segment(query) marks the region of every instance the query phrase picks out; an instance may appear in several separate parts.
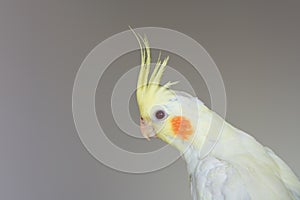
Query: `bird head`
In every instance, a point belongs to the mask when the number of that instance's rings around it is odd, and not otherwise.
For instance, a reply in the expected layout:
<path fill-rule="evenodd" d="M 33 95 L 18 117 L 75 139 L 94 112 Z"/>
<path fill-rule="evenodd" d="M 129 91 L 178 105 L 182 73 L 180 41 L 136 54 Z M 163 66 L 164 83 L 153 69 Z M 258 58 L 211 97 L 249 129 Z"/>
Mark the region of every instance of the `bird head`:
<path fill-rule="evenodd" d="M 143 136 L 149 140 L 149 138 L 156 137 L 182 150 L 186 144 L 190 144 L 196 135 L 199 116 L 198 115 L 208 110 L 200 100 L 184 92 L 173 90 L 169 87 L 177 82 L 168 82 L 164 85 L 160 83 L 168 61 L 168 56 L 162 62 L 159 56 L 155 66 L 150 77 L 151 54 L 149 44 L 147 38 L 136 35 L 141 48 L 141 65 L 138 79 L 136 95 L 137 95 L 137 101 L 140 113 L 140 126 Z"/>

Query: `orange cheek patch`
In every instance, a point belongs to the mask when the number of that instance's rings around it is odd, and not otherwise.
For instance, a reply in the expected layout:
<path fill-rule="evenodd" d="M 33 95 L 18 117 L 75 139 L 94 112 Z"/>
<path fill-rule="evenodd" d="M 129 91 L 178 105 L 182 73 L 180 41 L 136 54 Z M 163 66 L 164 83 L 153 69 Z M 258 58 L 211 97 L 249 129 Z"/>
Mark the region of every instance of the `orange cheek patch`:
<path fill-rule="evenodd" d="M 187 118 L 180 116 L 176 116 L 171 119 L 171 123 L 172 129 L 174 134 L 180 136 L 183 140 L 187 140 L 189 137 L 193 132 L 192 126 L 190 122 Z"/>

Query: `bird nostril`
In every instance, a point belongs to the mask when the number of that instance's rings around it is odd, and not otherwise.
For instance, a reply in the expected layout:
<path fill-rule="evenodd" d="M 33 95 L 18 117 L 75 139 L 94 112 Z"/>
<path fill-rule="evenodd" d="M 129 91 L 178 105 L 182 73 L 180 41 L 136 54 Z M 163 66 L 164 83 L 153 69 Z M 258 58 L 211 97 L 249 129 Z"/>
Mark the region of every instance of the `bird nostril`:
<path fill-rule="evenodd" d="M 145 119 L 142 117 L 139 118 L 143 121 Z"/>

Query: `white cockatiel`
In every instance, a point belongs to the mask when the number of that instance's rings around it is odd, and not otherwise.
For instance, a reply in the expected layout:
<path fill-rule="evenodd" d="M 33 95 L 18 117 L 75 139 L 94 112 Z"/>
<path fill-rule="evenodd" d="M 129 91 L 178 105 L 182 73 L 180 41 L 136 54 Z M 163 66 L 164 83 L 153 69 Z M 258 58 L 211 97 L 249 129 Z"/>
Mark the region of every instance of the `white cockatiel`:
<path fill-rule="evenodd" d="M 159 58 L 150 78 L 149 78 L 151 59 L 149 45 L 147 39 L 136 35 L 141 47 L 141 66 L 137 86 L 137 100 L 141 117 L 140 121 L 142 134 L 148 139 L 151 137 L 157 137 L 177 148 L 182 153 L 185 160 L 190 178 L 192 196 L 194 200 L 246 200 L 250 199 L 257 200 L 277 200 L 300 199 L 300 183 L 297 177 L 285 163 L 268 148 L 263 146 L 249 135 L 226 122 L 214 112 L 209 109 L 197 98 L 183 92 L 171 90 L 170 87 L 173 83 L 168 83 L 164 85 L 159 84 L 168 60 L 168 58 L 161 62 Z M 203 156 L 202 151 L 210 135 L 220 135 L 212 149 Z M 215 125 L 221 127 L 216 129 Z"/>

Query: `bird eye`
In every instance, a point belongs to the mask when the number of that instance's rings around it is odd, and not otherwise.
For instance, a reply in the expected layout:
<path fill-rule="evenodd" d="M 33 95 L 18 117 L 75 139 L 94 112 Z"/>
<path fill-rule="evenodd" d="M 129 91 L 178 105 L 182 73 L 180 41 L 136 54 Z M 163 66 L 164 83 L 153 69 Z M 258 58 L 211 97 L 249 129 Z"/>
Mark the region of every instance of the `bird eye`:
<path fill-rule="evenodd" d="M 157 112 L 156 110 L 155 117 L 160 120 L 165 118 L 166 114 L 163 110 L 158 110 Z"/>

